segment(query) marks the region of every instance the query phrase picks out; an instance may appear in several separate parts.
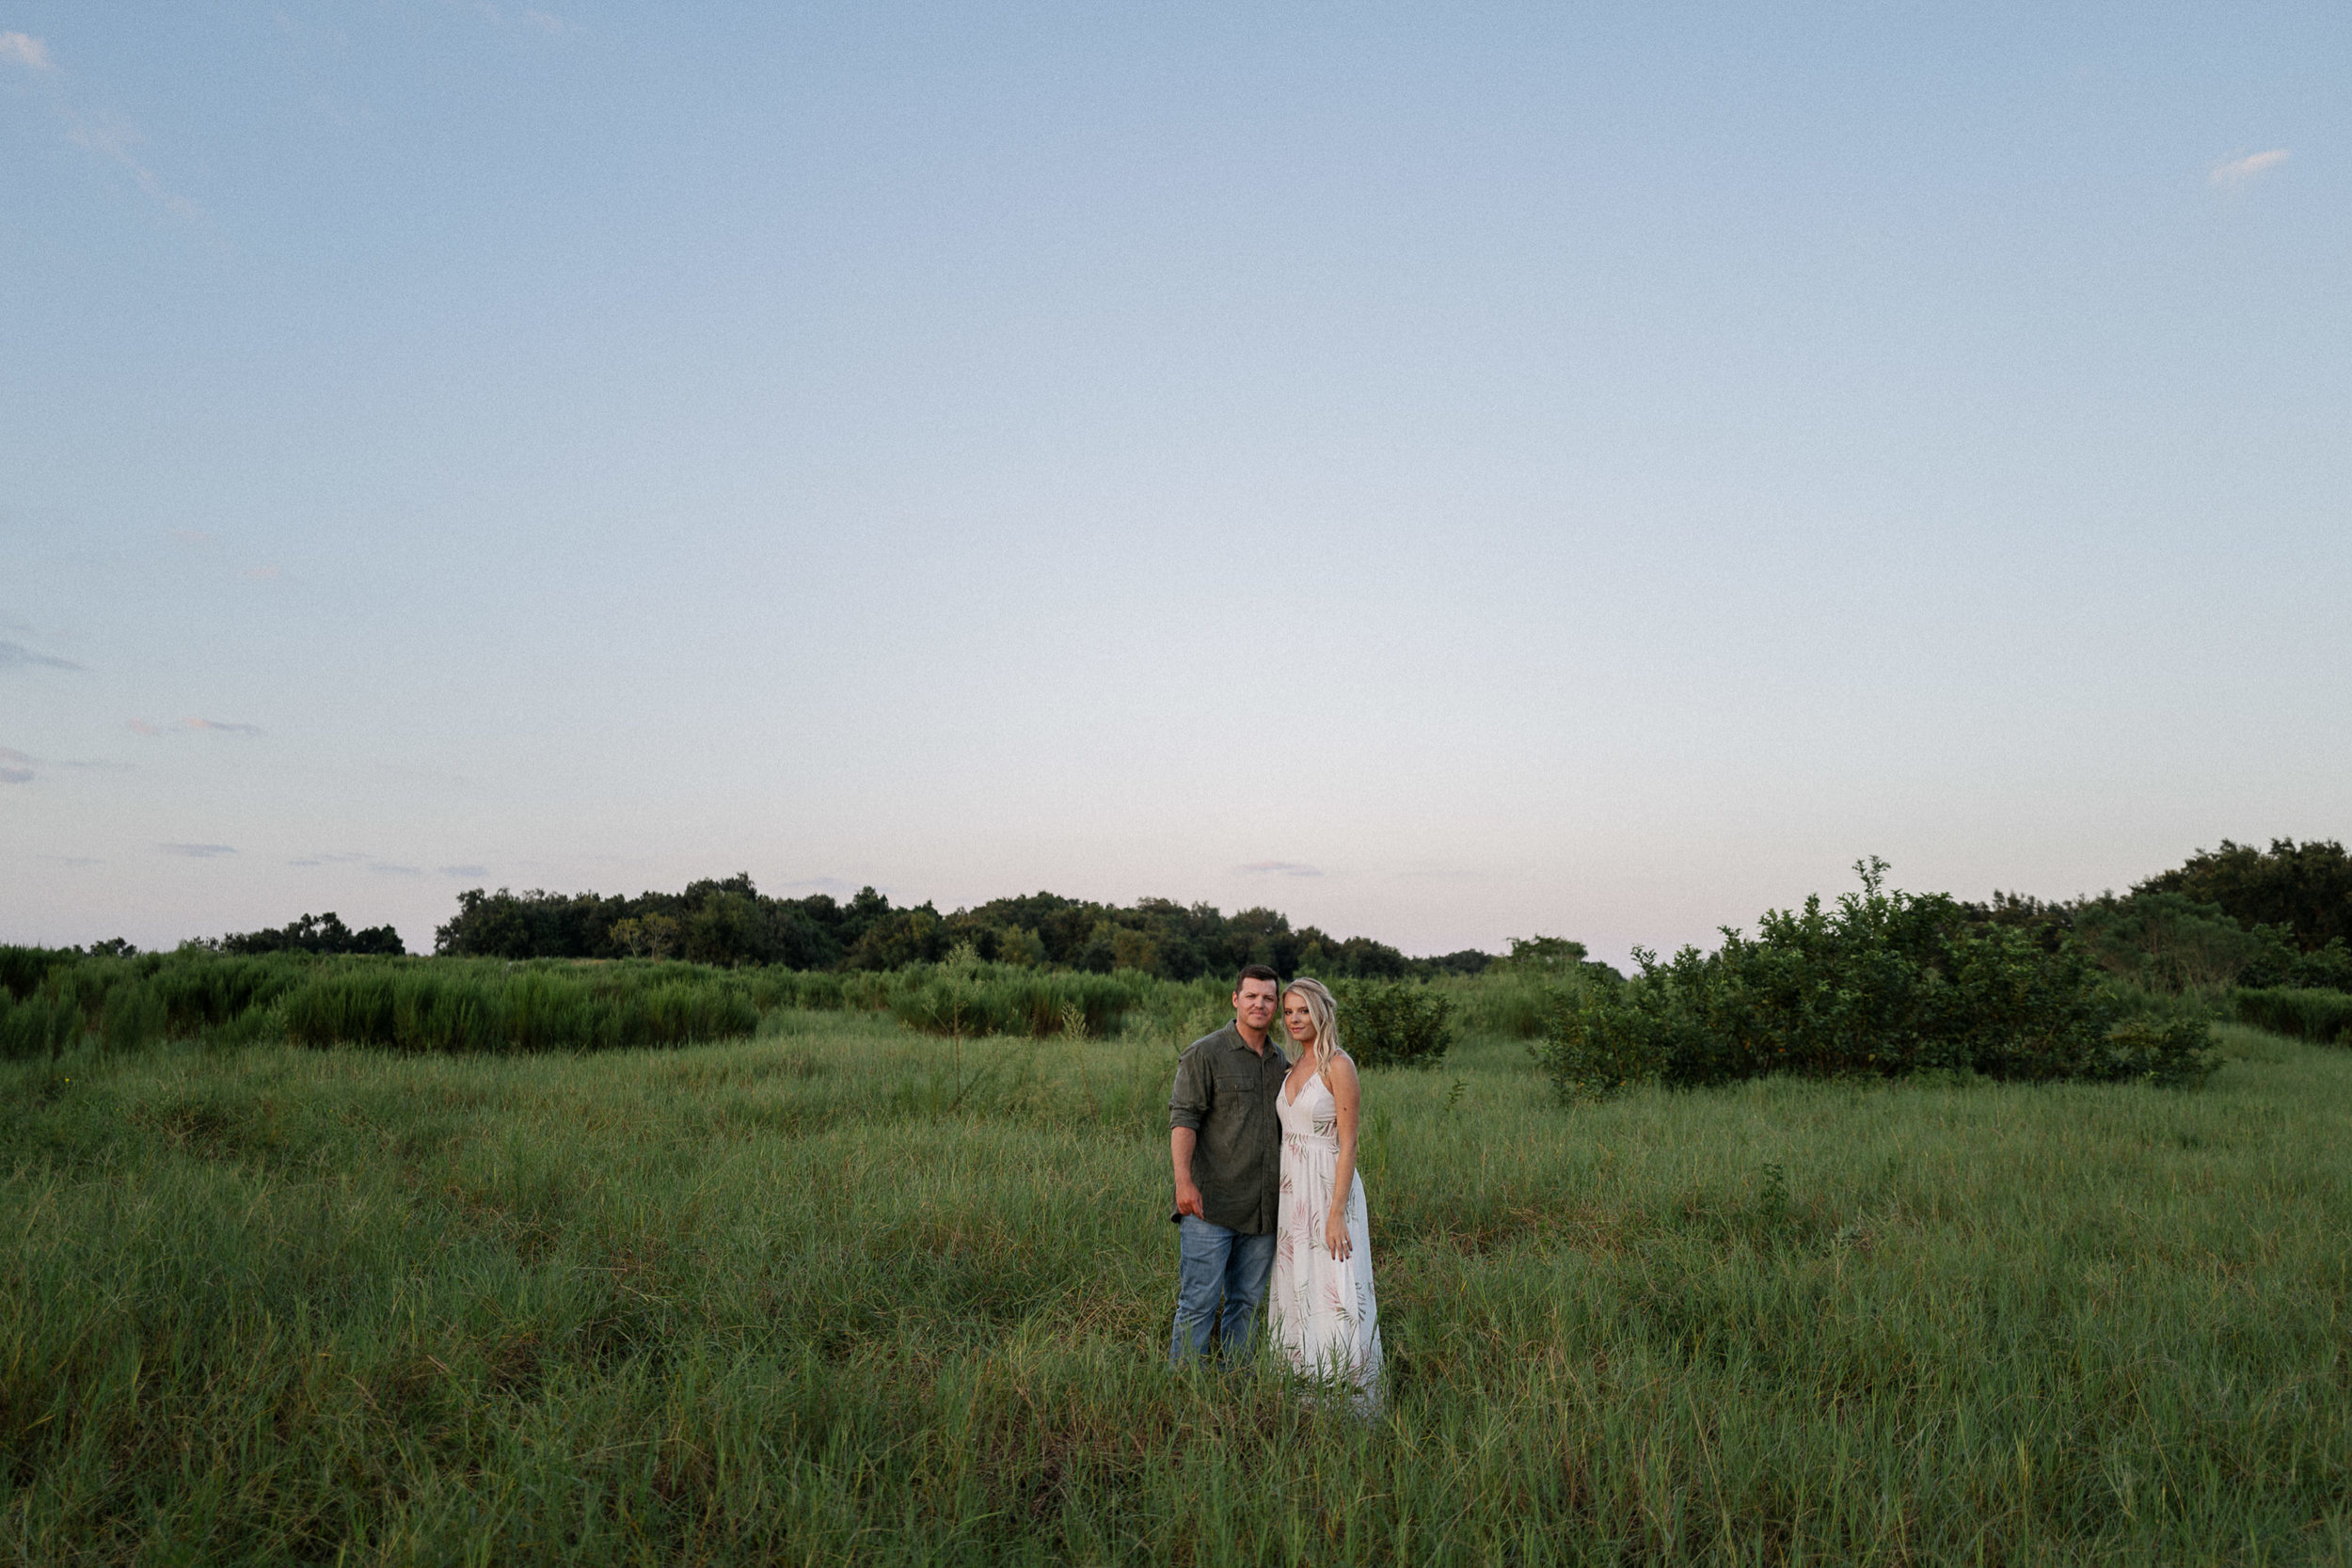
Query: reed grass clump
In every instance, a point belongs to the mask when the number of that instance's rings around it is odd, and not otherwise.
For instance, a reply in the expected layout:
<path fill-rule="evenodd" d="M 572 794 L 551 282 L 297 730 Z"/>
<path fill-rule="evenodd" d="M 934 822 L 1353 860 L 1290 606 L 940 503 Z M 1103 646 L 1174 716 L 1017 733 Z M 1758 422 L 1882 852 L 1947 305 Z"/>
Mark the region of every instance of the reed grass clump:
<path fill-rule="evenodd" d="M 52 1055 L 87 1037 L 116 1051 L 142 1049 L 170 1038 L 210 1038 L 236 1044 L 278 1030 L 275 1004 L 314 972 L 311 959 L 231 957 L 202 949 L 119 958 L 18 947 L 0 950 L 0 1056 Z"/>
<path fill-rule="evenodd" d="M 1190 983 L 1164 980 L 1132 969 L 1094 974 L 967 960 L 913 965 L 889 973 L 885 991 L 889 1013 L 911 1027 L 930 1034 L 1054 1036 L 1067 1034 L 1074 1016 L 1084 1036 L 1105 1037 L 1120 1032 L 1131 1021 L 1147 1025 L 1191 1015 L 1204 995 L 1222 1001 L 1226 988 L 1216 980 Z"/>
<path fill-rule="evenodd" d="M 748 1035 L 756 1028 L 760 1012 L 748 986 L 719 973 L 663 974 L 660 966 L 619 967 L 603 974 L 576 967 L 508 966 L 480 962 L 458 965 L 422 963 L 341 969 L 317 974 L 290 993 L 282 1005 L 287 1037 L 300 1045 L 374 1045 L 401 1051 L 475 1053 L 606 1050 L 680 1044 Z"/>
<path fill-rule="evenodd" d="M 2329 989 L 2240 989 L 2231 995 L 2229 1006 L 2236 1020 L 2276 1033 L 2325 1043 L 2352 1044 L 2352 994 Z"/>

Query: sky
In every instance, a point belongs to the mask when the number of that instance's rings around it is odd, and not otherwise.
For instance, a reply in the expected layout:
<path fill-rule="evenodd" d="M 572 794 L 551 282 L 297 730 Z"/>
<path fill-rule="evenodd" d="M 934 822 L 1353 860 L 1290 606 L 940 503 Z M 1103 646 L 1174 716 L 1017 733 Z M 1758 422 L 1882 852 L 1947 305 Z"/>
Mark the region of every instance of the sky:
<path fill-rule="evenodd" d="M 1565 934 L 1620 962 L 1852 883 L 1855 859 L 1883 855 L 1898 887 L 2059 896 L 2126 885 L 2219 841 L 2352 836 L 2352 12 L 2340 5 L 740 5 L 569 0 L 290 0 L 273 7 L 0 0 L 0 942 L 172 943 L 331 910 L 426 949 L 465 887 L 633 893 L 747 870 L 765 893 L 882 891 L 946 910 L 1026 891 L 1254 906 L 1427 953 Z"/>

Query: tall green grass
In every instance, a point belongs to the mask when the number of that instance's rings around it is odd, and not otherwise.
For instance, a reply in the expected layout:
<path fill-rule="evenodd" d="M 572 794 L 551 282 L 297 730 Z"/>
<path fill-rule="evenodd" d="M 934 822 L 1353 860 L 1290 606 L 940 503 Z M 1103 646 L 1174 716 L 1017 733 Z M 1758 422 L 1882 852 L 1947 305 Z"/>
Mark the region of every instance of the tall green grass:
<path fill-rule="evenodd" d="M 117 958 L 19 947 L 0 950 L 0 1058 L 52 1055 L 91 1037 L 115 1050 L 137 1049 L 168 1038 L 208 1037 L 232 1044 L 279 1032 L 280 1022 L 274 1010 L 280 999 L 326 964 L 384 961 L 231 957 L 203 951 Z"/>
<path fill-rule="evenodd" d="M 1132 1021 L 1143 1028 L 1176 1029 L 1186 1021 L 1218 1012 L 1230 1017 L 1230 981 L 1208 978 L 1191 983 L 1164 980 L 1132 970 L 1102 974 L 973 962 L 914 965 L 886 973 L 881 990 L 887 1010 L 907 1025 L 932 1034 L 1049 1036 L 1073 1032 L 1102 1038 L 1118 1033 Z M 1201 1032 L 1218 1025 L 1209 1021 Z"/>
<path fill-rule="evenodd" d="M 987 964 L 920 964 L 891 972 L 845 974 L 770 968 L 723 969 L 683 963 L 311 957 L 298 953 L 240 958 L 199 949 L 122 958 L 0 947 L 0 1060 L 51 1056 L 87 1042 L 124 1052 L 180 1037 L 230 1045 L 280 1035 L 308 1045 L 359 1044 L 401 1050 L 477 1053 L 600 1050 L 691 1043 L 745 1036 L 777 1008 L 883 1012 L 929 1033 L 1110 1036 L 1125 1029 L 1213 1028 L 1224 990 L 1218 983 L 1179 984 L 1127 971 L 1104 975 Z"/>
<path fill-rule="evenodd" d="M 0 1068 L 0 1556 L 17 1562 L 1101 1563 L 2314 1562 L 2352 1554 L 2352 1367 L 2342 1331 L 2352 1305 L 2352 1171 L 2340 1157 L 2352 1055 L 2225 1026 L 2226 1064 L 2204 1088 L 1771 1081 L 1559 1110 L 1513 1041 L 1470 1040 L 1437 1074 L 1367 1071 L 1362 1154 L 1392 1388 L 1377 1421 L 1311 1410 L 1275 1377 L 1170 1376 L 1163 1363 L 1175 1261 L 1167 1213 L 1166 1039 L 926 1038 L 878 1014 L 777 1007 L 754 1039 L 694 1049 L 497 1056 L 182 1045 Z"/>
<path fill-rule="evenodd" d="M 2290 1035 L 2315 1041 L 2352 1045 L 2352 995 L 2336 990 L 2281 989 L 2244 989 L 2234 991 L 2229 1004 L 2234 1016 L 2242 1022 L 2283 1035 Z"/>
<path fill-rule="evenodd" d="M 1578 975 L 1501 966 L 1477 976 L 1448 976 L 1431 983 L 1432 990 L 1454 1000 L 1457 1021 L 1466 1034 L 1530 1041 L 1542 1037 L 1550 1025 L 1564 994 L 1580 994 L 1594 982 Z"/>

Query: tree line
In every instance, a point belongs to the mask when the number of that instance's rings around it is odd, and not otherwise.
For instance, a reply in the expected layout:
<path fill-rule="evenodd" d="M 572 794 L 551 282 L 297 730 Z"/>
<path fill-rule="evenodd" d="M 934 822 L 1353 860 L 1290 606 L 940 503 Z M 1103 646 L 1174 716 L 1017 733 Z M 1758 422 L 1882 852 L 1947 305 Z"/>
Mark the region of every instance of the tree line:
<path fill-rule="evenodd" d="M 898 907 L 870 886 L 845 902 L 824 893 L 793 899 L 760 894 L 749 874 L 693 882 L 681 892 L 616 895 L 473 889 L 461 894 L 456 916 L 436 929 L 435 953 L 460 957 L 680 959 L 716 965 L 771 964 L 803 970 L 880 971 L 941 960 L 961 948 L 984 961 L 1102 973 L 1127 969 L 1179 982 L 1263 962 L 1285 974 L 1311 973 L 1343 978 L 1400 979 L 1482 972 L 1495 958 L 1477 949 L 1421 959 L 1368 937 L 1340 938 L 1261 906 L 1228 915 L 1211 905 L 1148 897 L 1122 907 L 1041 892 L 941 913 L 932 902 Z"/>
<path fill-rule="evenodd" d="M 2151 990 L 2174 992 L 2223 986 L 2352 990 L 2352 856 L 2336 841 L 2279 838 L 2266 850 L 2223 839 L 2217 849 L 2197 851 L 2181 866 L 2146 879 L 2127 891 L 2057 901 L 1998 891 L 1989 902 L 1960 906 L 1971 920 L 2026 928 L 2051 949 L 2071 939 L 2106 972 Z"/>
<path fill-rule="evenodd" d="M 823 893 L 797 899 L 762 895 L 747 874 L 633 896 L 472 889 L 459 895 L 457 915 L 436 929 L 436 954 L 508 958 L 675 958 L 723 966 L 773 964 L 798 970 L 880 971 L 945 958 L 961 948 L 986 961 L 1100 973 L 1129 969 L 1179 982 L 1256 962 L 1287 974 L 1311 973 L 1341 978 L 1396 979 L 1477 974 L 1504 959 L 1475 949 L 1422 958 L 1366 937 L 1340 939 L 1261 906 L 1228 915 L 1209 905 L 1147 897 L 1122 907 L 1041 892 L 941 914 L 931 902 L 902 908 L 868 886 L 845 902 Z M 2008 892 L 1954 907 L 1965 920 L 2026 928 L 2049 949 L 2071 941 L 2108 973 L 2151 989 L 2174 991 L 2217 986 L 2352 990 L 2352 855 L 2336 840 L 2273 839 L 2266 850 L 2227 839 L 2124 892 L 2057 900 Z M 404 943 L 390 925 L 354 930 L 332 911 L 273 927 L 193 943 L 229 953 L 401 954 Z M 1514 942 L 1511 962 L 1580 964 L 1582 945 L 1539 937 Z M 92 945 L 93 956 L 129 956 L 137 949 L 120 939 Z"/>

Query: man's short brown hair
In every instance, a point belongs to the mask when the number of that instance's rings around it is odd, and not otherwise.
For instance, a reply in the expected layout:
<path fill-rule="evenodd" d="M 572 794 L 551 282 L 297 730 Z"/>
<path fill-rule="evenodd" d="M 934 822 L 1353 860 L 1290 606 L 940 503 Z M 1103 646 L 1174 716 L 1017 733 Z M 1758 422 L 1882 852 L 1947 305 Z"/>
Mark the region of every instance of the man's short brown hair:
<path fill-rule="evenodd" d="M 1243 982 L 1253 979 L 1273 982 L 1279 990 L 1281 976 L 1272 968 L 1263 964 L 1252 963 L 1245 966 L 1240 970 L 1233 990 L 1238 995 Z"/>

